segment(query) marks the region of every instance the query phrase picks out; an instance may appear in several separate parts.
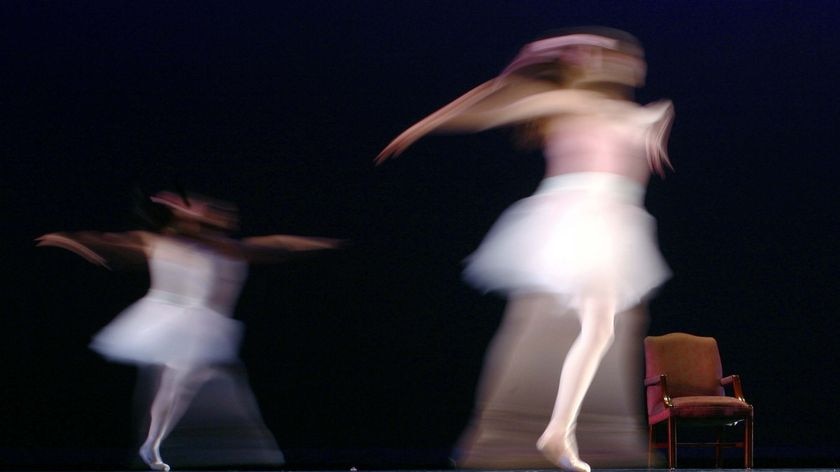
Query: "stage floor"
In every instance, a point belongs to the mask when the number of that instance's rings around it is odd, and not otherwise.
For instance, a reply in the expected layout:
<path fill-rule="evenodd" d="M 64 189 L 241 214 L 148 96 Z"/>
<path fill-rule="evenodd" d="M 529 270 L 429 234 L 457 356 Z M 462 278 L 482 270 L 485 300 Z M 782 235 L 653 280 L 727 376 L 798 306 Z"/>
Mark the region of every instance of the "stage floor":
<path fill-rule="evenodd" d="M 751 469 L 725 468 L 718 469 L 712 468 L 679 468 L 679 472 L 725 472 L 749 470 L 753 472 L 840 472 L 839 468 L 755 468 Z M 378 472 L 447 472 L 455 470 L 478 472 L 557 472 L 561 469 L 356 469 L 357 472 L 373 471 Z M 354 469 L 298 469 L 294 468 L 286 469 L 188 469 L 172 469 L 173 472 L 180 470 L 195 472 L 218 472 L 222 470 L 226 472 L 245 472 L 259 470 L 267 471 L 269 470 L 281 472 L 286 471 L 293 472 L 349 472 Z M 35 470 L 42 472 L 137 472 L 145 469 L 61 469 L 27 469 L 1 469 L 5 472 L 27 472 Z M 667 469 L 591 469 L 598 472 L 647 472 Z"/>
<path fill-rule="evenodd" d="M 196 469 L 186 468 L 184 469 L 172 469 L 173 472 L 180 470 L 194 472 L 246 472 L 259 470 L 263 471 L 292 472 L 410 472 L 449 472 L 458 470 L 476 472 L 557 472 L 561 469 L 364 469 L 360 468 L 348 469 L 303 469 L 299 468 L 257 469 L 227 469 L 223 468 L 209 469 Z M 788 468 L 755 468 L 751 469 L 735 468 L 678 468 L 679 472 L 726 472 L 750 470 L 752 472 L 840 472 L 840 468 L 801 468 L 792 467 Z M 3 472 L 27 472 L 35 470 L 39 472 L 138 472 L 146 469 L 33 469 L 29 468 L 15 469 L 4 469 Z M 592 468 L 593 472 L 646 472 L 662 470 L 668 470 L 663 468 L 640 468 L 636 469 L 600 468 Z"/>

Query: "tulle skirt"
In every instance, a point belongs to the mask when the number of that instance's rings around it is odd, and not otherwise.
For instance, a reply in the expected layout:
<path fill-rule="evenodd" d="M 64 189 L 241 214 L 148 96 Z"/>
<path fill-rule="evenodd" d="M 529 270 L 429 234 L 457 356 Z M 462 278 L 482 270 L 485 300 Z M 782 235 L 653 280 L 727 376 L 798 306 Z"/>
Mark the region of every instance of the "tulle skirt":
<path fill-rule="evenodd" d="M 115 319 L 94 336 L 90 348 L 112 361 L 137 364 L 154 364 L 182 367 L 204 364 L 230 362 L 236 360 L 243 329 L 241 322 L 206 307 L 190 304 L 188 300 L 179 300 L 176 296 L 153 290 L 119 314 Z"/>
<path fill-rule="evenodd" d="M 670 272 L 657 247 L 655 219 L 643 208 L 644 189 L 639 183 L 616 174 L 602 173 L 575 173 L 551 177 L 543 181 L 535 194 L 516 203 L 502 214 L 477 250 L 468 258 L 464 276 L 467 282 L 484 291 L 496 291 L 511 297 L 521 293 L 538 292 L 555 294 L 570 308 L 579 308 L 583 300 L 590 298 L 608 299 L 617 302 L 617 311 L 623 311 L 641 302 L 670 276 Z"/>

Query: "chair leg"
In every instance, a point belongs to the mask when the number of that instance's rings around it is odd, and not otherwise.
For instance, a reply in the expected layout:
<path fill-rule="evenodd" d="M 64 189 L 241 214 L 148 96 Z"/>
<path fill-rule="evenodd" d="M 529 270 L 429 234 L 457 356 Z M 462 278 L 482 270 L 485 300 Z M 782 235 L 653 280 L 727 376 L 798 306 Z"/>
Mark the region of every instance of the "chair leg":
<path fill-rule="evenodd" d="M 721 443 L 723 427 L 717 427 L 716 430 L 715 454 L 715 468 L 720 468 L 721 462 Z"/>
<path fill-rule="evenodd" d="M 676 444 L 677 440 L 676 423 L 676 419 L 669 416 L 667 425 L 668 433 L 667 431 L 668 459 L 668 465 L 669 469 L 676 469 Z"/>
<path fill-rule="evenodd" d="M 745 422 L 744 453 L 744 467 L 747 469 L 751 469 L 753 465 L 753 419 L 752 414 L 746 418 Z"/>

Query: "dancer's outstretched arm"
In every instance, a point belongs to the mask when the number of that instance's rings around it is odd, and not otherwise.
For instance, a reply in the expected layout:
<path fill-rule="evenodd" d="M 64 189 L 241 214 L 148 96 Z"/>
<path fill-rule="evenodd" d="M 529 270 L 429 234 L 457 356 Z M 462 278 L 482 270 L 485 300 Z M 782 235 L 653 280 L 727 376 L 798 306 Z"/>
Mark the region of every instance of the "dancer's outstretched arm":
<path fill-rule="evenodd" d="M 397 156 L 422 137 L 433 132 L 476 132 L 537 118 L 566 113 L 590 112 L 597 106 L 607 103 L 615 102 L 615 108 L 627 109 L 637 106 L 631 102 L 608 100 L 596 92 L 568 89 L 558 89 L 550 83 L 520 78 L 506 78 L 502 84 L 499 80 L 488 81 L 415 124 L 402 133 L 380 152 L 376 159 L 377 165 L 390 157 Z"/>
<path fill-rule="evenodd" d="M 391 157 L 397 156 L 403 152 L 411 145 L 422 137 L 440 128 L 468 109 L 487 97 L 499 88 L 499 84 L 493 79 L 474 88 L 457 99 L 448 104 L 407 129 L 386 146 L 378 155 L 375 160 L 377 165 Z"/>
<path fill-rule="evenodd" d="M 92 263 L 111 269 L 112 262 L 116 261 L 127 262 L 138 262 L 145 259 L 148 239 L 152 234 L 141 231 L 118 233 L 111 233 L 89 232 L 63 232 L 49 233 L 36 238 L 36 247 L 58 247 L 71 251 Z"/>
<path fill-rule="evenodd" d="M 291 235 L 265 235 L 267 236 L 248 237 L 241 240 L 242 251 L 245 258 L 254 263 L 265 263 L 276 262 L 287 258 L 295 253 L 334 249 L 338 248 L 344 243 L 340 240 L 327 238 L 297 236 Z"/>

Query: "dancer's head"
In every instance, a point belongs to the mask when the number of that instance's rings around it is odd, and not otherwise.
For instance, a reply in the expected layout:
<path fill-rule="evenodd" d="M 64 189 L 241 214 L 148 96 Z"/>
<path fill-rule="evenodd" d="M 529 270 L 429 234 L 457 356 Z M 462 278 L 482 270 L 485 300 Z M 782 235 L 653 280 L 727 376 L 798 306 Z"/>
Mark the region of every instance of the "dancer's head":
<path fill-rule="evenodd" d="M 558 87 L 575 88 L 607 88 L 624 87 L 630 89 L 643 85 L 646 69 L 642 47 L 635 37 L 623 31 L 605 27 L 579 27 L 554 31 L 524 46 L 519 53 L 503 72 L 501 76 L 515 75 L 554 82 Z"/>
<path fill-rule="evenodd" d="M 231 203 L 197 194 L 177 193 L 162 191 L 149 198 L 154 203 L 160 205 L 168 210 L 172 216 L 168 226 L 180 232 L 188 233 L 209 231 L 220 232 L 232 232 L 238 228 L 238 209 Z"/>

